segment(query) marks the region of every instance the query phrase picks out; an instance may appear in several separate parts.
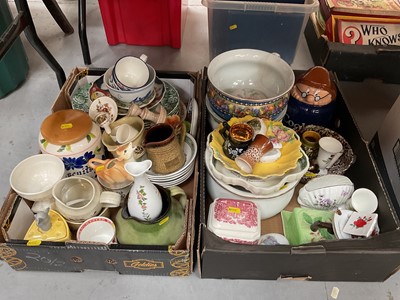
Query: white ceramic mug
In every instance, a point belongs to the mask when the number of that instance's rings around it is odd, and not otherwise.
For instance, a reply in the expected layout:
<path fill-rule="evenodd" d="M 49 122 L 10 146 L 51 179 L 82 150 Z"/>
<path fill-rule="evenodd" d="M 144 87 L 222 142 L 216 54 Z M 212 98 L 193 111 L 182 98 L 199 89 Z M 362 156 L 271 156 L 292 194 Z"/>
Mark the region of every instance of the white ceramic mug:
<path fill-rule="evenodd" d="M 319 145 L 319 149 L 317 159 L 317 163 L 320 169 L 327 169 L 331 167 L 339 158 L 343 153 L 343 146 L 340 141 L 332 137 L 323 137 L 318 140 Z"/>
<path fill-rule="evenodd" d="M 361 213 L 365 213 L 370 214 L 375 212 L 378 206 L 378 201 L 377 197 L 374 192 L 366 188 L 359 188 L 354 191 L 351 197 L 347 203 L 347 208 Z"/>

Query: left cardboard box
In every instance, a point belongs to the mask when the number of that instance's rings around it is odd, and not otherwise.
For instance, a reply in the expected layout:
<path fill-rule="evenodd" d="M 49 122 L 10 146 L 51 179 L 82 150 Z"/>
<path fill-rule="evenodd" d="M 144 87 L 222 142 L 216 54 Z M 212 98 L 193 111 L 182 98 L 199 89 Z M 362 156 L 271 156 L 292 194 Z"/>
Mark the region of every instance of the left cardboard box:
<path fill-rule="evenodd" d="M 196 161 L 194 172 L 189 179 L 179 186 L 187 193 L 188 201 L 185 210 L 185 229 L 175 245 L 163 246 L 128 245 L 116 244 L 108 245 L 96 243 L 81 243 L 74 240 L 63 242 L 52 242 L 30 243 L 23 239 L 26 231 L 34 220 L 34 216 L 30 209 L 32 203 L 18 196 L 11 188 L 0 211 L 0 258 L 9 264 L 15 270 L 36 271 L 78 272 L 86 270 L 95 270 L 114 271 L 124 274 L 171 276 L 187 276 L 193 272 L 193 256 L 195 211 L 198 185 L 198 162 Z M 181 101 L 185 102 L 192 98 L 199 99 L 201 73 L 173 72 L 156 73 L 160 78 L 175 84 L 179 92 Z M 71 108 L 70 91 L 74 84 L 85 76 L 101 76 L 105 70 L 99 69 L 75 68 L 71 72 L 52 107 L 52 111 Z"/>

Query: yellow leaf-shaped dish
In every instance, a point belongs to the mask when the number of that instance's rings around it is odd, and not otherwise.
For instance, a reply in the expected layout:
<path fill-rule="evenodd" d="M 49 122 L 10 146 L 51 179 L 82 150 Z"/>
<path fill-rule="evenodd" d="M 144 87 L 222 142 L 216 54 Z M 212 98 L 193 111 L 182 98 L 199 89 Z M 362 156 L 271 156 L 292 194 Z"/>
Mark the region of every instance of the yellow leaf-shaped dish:
<path fill-rule="evenodd" d="M 298 159 L 301 158 L 302 154 L 300 150 L 301 142 L 296 137 L 296 132 L 285 126 L 280 122 L 273 121 L 266 119 L 262 119 L 267 127 L 266 135 L 269 139 L 279 141 L 282 145 L 281 152 L 281 156 L 277 161 L 264 163 L 262 162 L 258 162 L 253 169 L 253 173 L 245 173 L 237 166 L 234 160 L 232 160 L 225 155 L 223 151 L 223 147 L 224 139 L 219 132 L 223 127 L 222 122 L 212 133 L 212 141 L 210 142 L 210 146 L 213 150 L 215 158 L 223 163 L 226 168 L 230 170 L 235 171 L 246 177 L 251 177 L 266 178 L 272 176 L 279 176 L 283 175 L 290 170 L 296 168 Z M 242 118 L 232 118 L 227 122 L 231 126 L 236 123 L 244 123 L 249 121 L 255 117 L 249 115 Z"/>

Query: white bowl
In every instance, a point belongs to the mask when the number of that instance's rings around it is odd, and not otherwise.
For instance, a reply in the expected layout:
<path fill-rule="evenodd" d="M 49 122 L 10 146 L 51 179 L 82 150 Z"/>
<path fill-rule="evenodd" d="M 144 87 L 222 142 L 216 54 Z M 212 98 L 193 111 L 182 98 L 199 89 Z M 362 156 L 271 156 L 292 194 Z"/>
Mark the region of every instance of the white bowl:
<path fill-rule="evenodd" d="M 206 175 L 206 188 L 209 195 L 212 199 L 215 199 L 221 197 L 233 199 L 246 200 L 252 201 L 256 203 L 261 213 L 261 219 L 266 219 L 274 216 L 281 212 L 290 202 L 294 193 L 296 187 L 299 181 L 294 181 L 286 185 L 278 191 L 265 196 L 266 195 L 257 195 L 247 191 L 224 183 L 213 176 L 210 172 L 208 168 L 207 158 L 206 161 L 207 170 Z M 209 150 L 206 150 L 206 155 L 211 155 Z"/>
<path fill-rule="evenodd" d="M 149 104 L 154 98 L 154 84 L 156 76 L 156 72 L 155 72 L 154 68 L 148 65 L 150 73 L 149 79 L 147 83 L 142 87 L 134 90 L 128 91 L 123 91 L 116 88 L 110 85 L 110 79 L 112 75 L 112 67 L 107 70 L 104 74 L 104 81 L 111 95 L 119 101 L 127 103 L 136 104 L 143 107 Z"/>
<path fill-rule="evenodd" d="M 12 189 L 19 195 L 27 200 L 36 201 L 46 201 L 52 199 L 52 189 L 55 183 L 60 180 L 65 176 L 65 170 L 63 161 L 59 158 L 50 154 L 38 154 L 29 157 L 21 161 L 13 170 L 10 176 L 10 184 Z"/>
<path fill-rule="evenodd" d="M 354 184 L 348 177 L 341 175 L 329 174 L 324 176 L 318 177 L 312 179 L 300 189 L 297 201 L 301 206 L 310 208 L 326 210 L 332 210 L 337 208 L 346 202 L 351 196 L 354 190 Z"/>
<path fill-rule="evenodd" d="M 94 242 L 106 244 L 110 244 L 114 241 L 116 229 L 114 224 L 112 220 L 108 218 L 104 217 L 97 216 L 89 219 L 82 223 L 82 225 L 78 228 L 76 236 L 78 241 Z"/>

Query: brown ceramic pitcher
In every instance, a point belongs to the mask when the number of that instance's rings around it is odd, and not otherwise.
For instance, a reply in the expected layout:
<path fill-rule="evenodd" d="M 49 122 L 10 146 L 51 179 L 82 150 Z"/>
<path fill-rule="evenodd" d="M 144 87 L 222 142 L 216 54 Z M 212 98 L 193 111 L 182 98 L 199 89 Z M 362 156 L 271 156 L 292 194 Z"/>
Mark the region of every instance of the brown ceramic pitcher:
<path fill-rule="evenodd" d="M 146 132 L 144 139 L 144 147 L 146 151 L 148 159 L 152 160 L 152 171 L 161 174 L 168 174 L 176 171 L 184 165 L 185 161 L 185 157 L 183 148 L 185 137 L 185 129 L 183 125 L 179 134 L 176 134 L 174 127 L 165 123 L 161 123 L 153 126 Z"/>

